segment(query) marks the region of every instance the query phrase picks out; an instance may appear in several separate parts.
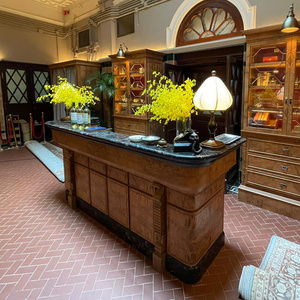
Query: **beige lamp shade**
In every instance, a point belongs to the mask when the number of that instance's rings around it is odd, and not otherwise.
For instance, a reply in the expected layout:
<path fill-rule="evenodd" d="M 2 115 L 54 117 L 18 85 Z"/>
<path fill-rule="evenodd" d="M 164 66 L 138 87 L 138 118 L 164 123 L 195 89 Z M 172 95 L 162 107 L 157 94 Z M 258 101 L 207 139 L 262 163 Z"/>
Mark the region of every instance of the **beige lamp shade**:
<path fill-rule="evenodd" d="M 216 71 L 212 71 L 212 76 L 206 79 L 202 84 L 195 94 L 193 101 L 195 105 L 199 110 L 208 111 L 224 111 L 228 109 L 232 105 L 233 99 L 231 94 L 226 86 L 220 78 L 216 76 Z"/>

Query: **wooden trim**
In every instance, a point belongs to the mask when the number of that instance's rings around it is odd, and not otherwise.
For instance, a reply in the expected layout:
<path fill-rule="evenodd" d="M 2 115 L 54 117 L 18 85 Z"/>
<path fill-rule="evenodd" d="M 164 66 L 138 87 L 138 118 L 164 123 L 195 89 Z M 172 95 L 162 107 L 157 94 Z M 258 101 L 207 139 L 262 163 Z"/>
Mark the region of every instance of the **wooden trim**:
<path fill-rule="evenodd" d="M 49 69 L 51 70 L 59 68 L 75 66 L 79 66 L 81 65 L 87 67 L 85 66 L 90 66 L 99 67 L 100 69 L 101 63 L 99 62 L 95 62 L 79 60 L 69 60 L 71 61 L 67 61 L 54 64 L 49 65 Z"/>
<path fill-rule="evenodd" d="M 176 46 L 179 46 L 195 44 L 203 42 L 206 42 L 214 40 L 224 39 L 228 38 L 242 35 L 241 32 L 244 27 L 242 18 L 237 8 L 232 4 L 228 1 L 222 0 L 224 1 L 206 0 L 201 2 L 190 10 L 183 20 L 179 28 L 178 33 L 176 39 Z M 235 26 L 237 30 L 237 33 L 233 33 L 224 35 L 217 36 L 206 38 L 200 38 L 196 40 L 190 41 L 184 41 L 184 32 L 190 23 L 193 16 L 198 14 L 207 8 L 218 8 L 222 9 L 230 14 L 235 22 Z"/>

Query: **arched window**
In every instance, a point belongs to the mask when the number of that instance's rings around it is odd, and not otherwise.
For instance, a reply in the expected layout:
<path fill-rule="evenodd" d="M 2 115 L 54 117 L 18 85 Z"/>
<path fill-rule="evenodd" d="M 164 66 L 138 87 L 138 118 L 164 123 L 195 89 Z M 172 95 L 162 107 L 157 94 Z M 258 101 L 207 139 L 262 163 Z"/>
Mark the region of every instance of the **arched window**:
<path fill-rule="evenodd" d="M 180 46 L 193 44 L 231 37 L 241 35 L 240 31 L 243 30 L 243 23 L 241 15 L 236 7 L 228 1 L 224 0 L 219 1 L 211 0 L 204 0 L 189 11 L 183 20 L 179 28 L 176 41 L 176 46 Z"/>

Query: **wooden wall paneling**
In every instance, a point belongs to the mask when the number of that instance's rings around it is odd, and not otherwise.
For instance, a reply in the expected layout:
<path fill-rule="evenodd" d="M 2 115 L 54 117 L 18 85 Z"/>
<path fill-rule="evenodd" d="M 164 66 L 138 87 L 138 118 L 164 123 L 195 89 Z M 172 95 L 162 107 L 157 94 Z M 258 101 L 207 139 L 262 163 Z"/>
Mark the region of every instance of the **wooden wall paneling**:
<path fill-rule="evenodd" d="M 129 228 L 129 207 L 128 190 L 128 186 L 124 184 L 118 182 L 112 179 L 108 178 L 107 178 L 108 200 L 109 205 L 108 209 L 110 217 L 126 227 Z"/>
<path fill-rule="evenodd" d="M 90 178 L 91 198 L 91 205 L 98 209 L 102 212 L 108 215 L 108 211 L 107 192 L 107 187 L 106 176 L 100 174 L 92 170 L 90 170 Z"/>

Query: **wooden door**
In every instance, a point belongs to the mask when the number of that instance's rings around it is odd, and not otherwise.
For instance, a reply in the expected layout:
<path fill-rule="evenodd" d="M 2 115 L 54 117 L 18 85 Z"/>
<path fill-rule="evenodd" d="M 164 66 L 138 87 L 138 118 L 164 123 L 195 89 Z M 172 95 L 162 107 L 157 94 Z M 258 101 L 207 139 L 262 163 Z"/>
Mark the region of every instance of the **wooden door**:
<path fill-rule="evenodd" d="M 46 93 L 44 86 L 50 83 L 49 66 L 4 61 L 0 63 L 1 80 L 3 96 L 4 113 L 6 116 L 10 114 L 15 115 L 19 115 L 19 119 L 24 119 L 29 123 L 29 114 L 32 113 L 33 119 L 39 122 L 41 121 L 42 112 L 44 112 L 44 121 L 53 120 L 53 109 L 49 99 L 47 99 L 43 102 L 36 102 L 36 99 L 40 96 Z"/>

